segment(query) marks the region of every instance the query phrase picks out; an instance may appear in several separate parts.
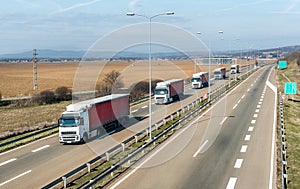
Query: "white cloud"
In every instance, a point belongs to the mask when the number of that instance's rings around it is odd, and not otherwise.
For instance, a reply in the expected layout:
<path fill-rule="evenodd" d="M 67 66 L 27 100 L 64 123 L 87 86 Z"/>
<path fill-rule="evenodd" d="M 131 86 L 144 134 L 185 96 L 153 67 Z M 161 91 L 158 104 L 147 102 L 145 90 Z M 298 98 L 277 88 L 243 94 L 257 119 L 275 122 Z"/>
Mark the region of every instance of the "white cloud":
<path fill-rule="evenodd" d="M 231 11 L 235 9 L 237 9 L 241 7 L 247 7 L 253 5 L 261 4 L 266 2 L 270 2 L 273 0 L 260 0 L 256 1 L 247 3 L 239 4 L 235 4 L 234 6 L 218 10 L 215 11 L 216 13 L 225 12 Z"/>
<path fill-rule="evenodd" d="M 272 11 L 272 13 L 279 14 L 300 14 L 300 11 L 295 11 L 295 9 L 298 5 L 300 2 L 300 0 L 290 0 L 290 2 L 288 6 L 288 7 L 283 10 L 277 11 Z"/>
<path fill-rule="evenodd" d="M 54 14 L 57 13 L 62 13 L 75 9 L 91 5 L 98 2 L 103 1 L 101 0 L 94 0 L 84 3 L 79 3 L 66 8 L 60 9 L 54 12 Z"/>
<path fill-rule="evenodd" d="M 138 4 L 138 2 L 141 0 L 132 0 L 129 2 L 129 6 L 132 10 L 135 9 Z"/>

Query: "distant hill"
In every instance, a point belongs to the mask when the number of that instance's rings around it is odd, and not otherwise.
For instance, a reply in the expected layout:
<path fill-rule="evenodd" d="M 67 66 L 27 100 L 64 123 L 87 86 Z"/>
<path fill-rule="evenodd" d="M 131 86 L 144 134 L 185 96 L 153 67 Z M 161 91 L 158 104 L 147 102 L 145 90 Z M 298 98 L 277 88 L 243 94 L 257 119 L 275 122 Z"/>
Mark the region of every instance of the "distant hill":
<path fill-rule="evenodd" d="M 41 49 L 37 49 L 38 56 L 37 54 L 38 59 L 81 59 L 85 55 L 86 51 L 81 50 L 77 51 L 67 50 L 57 50 Z M 100 52 L 102 53 L 96 52 L 89 52 L 89 58 L 94 59 L 112 58 L 115 59 L 128 59 L 132 58 L 141 59 L 148 59 L 148 53 L 130 52 L 121 52 L 117 53 L 107 52 Z M 293 46 L 288 46 L 276 48 L 264 49 L 259 49 L 259 54 L 271 52 L 278 53 L 283 55 L 287 55 L 288 53 L 295 52 L 300 52 L 300 45 Z M 20 53 L 10 54 L 6 54 L 0 55 L 0 59 L 4 60 L 7 59 L 32 59 L 33 55 L 33 49 L 32 51 L 28 51 Z M 152 56 L 154 58 L 188 58 L 183 53 L 177 52 L 162 52 L 160 53 L 153 53 Z M 239 55 L 240 51 L 236 50 L 232 51 L 215 52 L 215 55 L 219 55 L 223 54 L 228 55 Z M 243 55 L 247 55 L 250 52 L 258 52 L 258 49 L 252 49 L 247 52 L 243 50 Z"/>
<path fill-rule="evenodd" d="M 43 50 L 37 50 L 38 55 L 38 58 L 81 58 L 85 53 L 85 51 L 81 51 L 61 50 L 52 50 L 44 49 L 46 50 L 41 49 Z M 11 54 L 6 54 L 0 55 L 0 59 L 31 59 L 33 56 L 33 51 L 26 51 L 26 52 Z"/>

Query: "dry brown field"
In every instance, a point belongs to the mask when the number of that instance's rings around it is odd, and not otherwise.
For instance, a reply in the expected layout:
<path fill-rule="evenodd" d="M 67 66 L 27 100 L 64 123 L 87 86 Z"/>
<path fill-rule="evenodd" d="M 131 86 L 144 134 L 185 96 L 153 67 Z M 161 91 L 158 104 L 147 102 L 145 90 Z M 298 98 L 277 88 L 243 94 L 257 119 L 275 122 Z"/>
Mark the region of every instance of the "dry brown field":
<path fill-rule="evenodd" d="M 75 90 L 73 91 L 90 90 L 95 90 L 95 86 L 100 84 L 105 74 L 113 70 L 115 70 L 121 73 L 120 79 L 124 85 L 124 87 L 128 87 L 135 83 L 149 78 L 149 68 L 148 61 L 112 61 L 108 62 L 100 61 L 95 62 L 59 62 L 51 63 L 39 62 L 37 67 L 38 77 L 38 91 L 33 91 L 33 67 L 32 63 L 0 63 L 0 90 L 2 93 L 2 98 L 21 96 L 28 96 L 45 90 L 49 90 L 53 91 L 60 86 L 65 86 Z M 168 60 L 153 60 L 152 65 L 152 78 L 164 80 L 178 78 L 190 78 L 194 71 L 194 62 L 191 60 L 172 61 Z M 207 71 L 208 67 L 206 64 L 202 66 L 197 66 L 197 72 L 202 71 Z M 215 68 L 222 65 L 211 66 L 211 71 Z M 239 64 L 247 64 L 250 62 L 244 61 L 243 62 L 239 62 Z M 230 66 L 226 66 L 228 70 Z"/>

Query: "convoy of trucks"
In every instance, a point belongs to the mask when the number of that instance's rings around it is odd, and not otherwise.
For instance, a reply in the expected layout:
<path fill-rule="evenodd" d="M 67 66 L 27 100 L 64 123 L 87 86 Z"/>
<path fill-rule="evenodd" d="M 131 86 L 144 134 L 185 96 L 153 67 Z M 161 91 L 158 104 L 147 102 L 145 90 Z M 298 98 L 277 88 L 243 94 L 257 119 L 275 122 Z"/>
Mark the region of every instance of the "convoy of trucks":
<path fill-rule="evenodd" d="M 226 68 L 224 67 L 220 67 L 222 68 L 216 68 L 214 71 L 214 79 L 225 79 L 226 77 Z"/>
<path fill-rule="evenodd" d="M 231 65 L 230 71 L 232 71 L 230 73 L 232 74 L 236 74 L 240 72 L 239 69 L 239 65 L 237 64 L 233 64 L 235 65 Z"/>
<path fill-rule="evenodd" d="M 107 130 L 112 129 L 124 123 L 128 118 L 130 114 L 129 99 L 129 94 L 113 94 L 106 96 L 102 97 L 84 101 L 72 104 L 66 107 L 66 111 L 62 113 L 58 121 L 59 129 L 59 141 L 62 143 L 71 143 L 84 142 L 91 138 L 105 134 Z"/>
<path fill-rule="evenodd" d="M 122 125 L 128 118 L 130 114 L 129 98 L 129 94 L 113 94 L 107 96 L 101 97 L 80 102 L 69 105 L 66 107 L 66 111 L 62 113 L 58 121 L 59 129 L 59 141 L 62 143 L 69 143 L 84 142 L 91 138 L 105 134 L 109 130 L 114 129 L 118 126 Z M 173 79 L 166 81 L 157 83 L 155 89 L 154 94 L 155 104 L 165 104 L 170 103 L 176 100 L 179 100 L 184 91 L 184 79 Z M 208 82 L 209 76 L 208 72 L 193 73 L 192 84 L 192 89 L 208 86 Z M 222 67 L 214 70 L 214 79 L 226 79 L 226 68 Z M 239 72 L 239 65 L 236 64 L 231 66 L 230 72 L 235 74 Z"/>
<path fill-rule="evenodd" d="M 155 103 L 158 104 L 166 104 L 176 100 L 179 100 L 180 96 L 183 95 L 184 89 L 184 83 L 183 79 L 173 79 L 171 80 L 170 80 L 162 82 L 158 82 L 156 85 L 154 93 L 155 94 L 154 99 L 155 97 Z"/>
<path fill-rule="evenodd" d="M 193 74 L 192 81 L 192 87 L 193 89 L 200 88 L 207 86 L 208 86 L 208 82 L 209 76 L 208 72 L 199 72 L 201 73 L 197 73 Z"/>

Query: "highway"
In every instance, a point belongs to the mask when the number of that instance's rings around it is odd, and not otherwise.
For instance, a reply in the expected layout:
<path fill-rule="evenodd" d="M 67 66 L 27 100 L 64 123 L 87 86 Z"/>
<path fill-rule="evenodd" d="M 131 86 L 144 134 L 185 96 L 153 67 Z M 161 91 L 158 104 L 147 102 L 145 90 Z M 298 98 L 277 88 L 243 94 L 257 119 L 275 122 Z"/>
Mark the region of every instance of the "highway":
<path fill-rule="evenodd" d="M 274 118 L 276 112 L 275 93 L 274 94 L 275 75 L 270 66 L 261 69 L 255 73 L 200 116 L 174 135 L 166 142 L 142 160 L 133 168 L 109 186 L 109 188 L 194 188 L 216 189 L 221 188 L 231 189 L 275 188 L 274 173 L 274 163 L 275 159 L 274 148 L 274 127 L 275 129 Z M 268 87 L 266 83 L 269 76 Z"/>
<path fill-rule="evenodd" d="M 0 154 L 0 188 L 15 188 L 16 186 L 19 188 L 39 188 L 81 165 L 101 154 L 123 141 L 148 127 L 148 122 L 147 115 L 149 114 L 148 109 L 148 102 L 144 102 L 131 108 L 132 117 L 127 125 L 125 125 L 125 129 L 117 131 L 108 136 L 98 138 L 86 144 L 80 145 L 63 145 L 58 142 L 58 136 L 54 135 L 49 137 L 9 151 Z M 208 88 L 194 90 L 189 86 L 185 88 L 185 97 L 180 101 L 165 105 L 153 105 L 153 124 L 167 115 L 174 112 L 182 107 L 207 93 Z M 217 81 L 212 81 L 212 90 L 229 81 L 227 80 L 219 80 Z"/>

